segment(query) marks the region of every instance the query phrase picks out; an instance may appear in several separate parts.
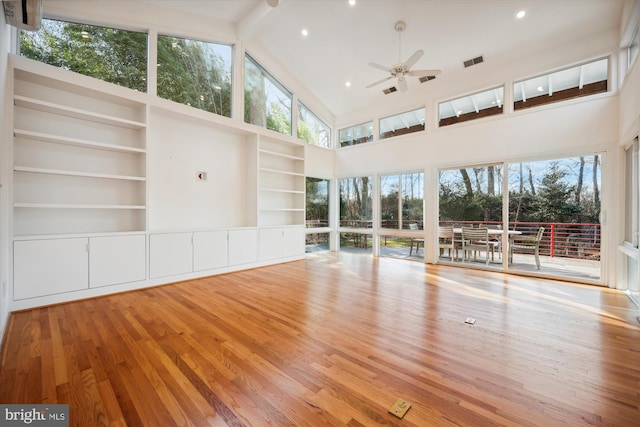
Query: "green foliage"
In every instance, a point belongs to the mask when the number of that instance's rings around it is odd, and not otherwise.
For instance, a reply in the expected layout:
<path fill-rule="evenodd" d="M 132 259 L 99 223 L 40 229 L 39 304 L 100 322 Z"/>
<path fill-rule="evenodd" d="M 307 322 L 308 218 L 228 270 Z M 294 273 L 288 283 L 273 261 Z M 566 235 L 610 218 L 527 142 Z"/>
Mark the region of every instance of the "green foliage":
<path fill-rule="evenodd" d="M 143 33 L 43 19 L 41 29 L 36 32 L 20 31 L 20 48 L 22 55 L 32 59 L 143 92 L 147 90 L 146 83 L 147 65 L 147 35 Z"/>
<path fill-rule="evenodd" d="M 158 71 L 157 75 L 158 83 L 158 96 L 200 109 L 228 117 L 231 117 L 231 73 L 230 64 L 225 64 L 224 60 L 213 51 L 212 44 L 173 37 L 158 36 Z"/>
<path fill-rule="evenodd" d="M 306 177 L 306 220 L 309 221 L 316 220 L 321 222 L 320 226 L 328 226 L 329 220 L 329 181 L 325 179 L 314 178 Z"/>

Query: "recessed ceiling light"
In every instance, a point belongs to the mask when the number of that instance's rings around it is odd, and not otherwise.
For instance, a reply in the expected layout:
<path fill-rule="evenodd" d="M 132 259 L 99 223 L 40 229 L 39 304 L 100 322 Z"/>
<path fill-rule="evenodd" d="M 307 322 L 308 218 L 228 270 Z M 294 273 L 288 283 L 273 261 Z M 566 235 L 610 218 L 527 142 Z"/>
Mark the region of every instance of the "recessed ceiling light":
<path fill-rule="evenodd" d="M 516 15 L 516 16 L 518 19 L 522 19 L 526 14 L 527 13 L 523 10 L 519 11 Z"/>
<path fill-rule="evenodd" d="M 545 91 L 544 90 L 542 86 L 538 86 L 537 91 L 541 92 Z"/>
<path fill-rule="evenodd" d="M 356 2 L 356 0 L 349 0 L 348 3 L 350 6 L 354 6 Z"/>
<path fill-rule="evenodd" d="M 308 30 L 305 28 L 304 27 L 301 31 L 302 36 L 307 37 L 308 35 Z"/>
<path fill-rule="evenodd" d="M 350 87 L 351 86 L 351 82 L 349 81 L 348 80 L 345 84 L 346 87 Z"/>

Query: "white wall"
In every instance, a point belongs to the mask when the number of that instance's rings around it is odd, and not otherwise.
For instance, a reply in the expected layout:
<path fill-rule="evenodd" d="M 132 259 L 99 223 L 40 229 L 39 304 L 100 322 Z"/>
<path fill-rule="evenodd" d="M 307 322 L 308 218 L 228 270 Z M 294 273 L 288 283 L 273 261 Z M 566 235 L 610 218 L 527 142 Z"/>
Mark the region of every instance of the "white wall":
<path fill-rule="evenodd" d="M 9 248 L 6 243 L 9 239 L 10 234 L 9 229 L 9 219 L 6 214 L 10 211 L 9 207 L 10 203 L 7 183 L 9 179 L 9 166 L 11 162 L 10 157 L 7 153 L 7 144 L 0 144 L 0 258 L 0 339 L 4 336 L 4 332 L 8 318 L 8 309 L 10 293 L 8 288 Z M 0 138 L 3 141 L 9 140 L 10 136 L 6 134 L 11 127 L 7 125 L 8 118 L 5 116 L 9 113 L 4 109 L 8 101 L 5 97 L 7 90 L 7 66 L 11 35 L 10 27 L 6 24 L 4 13 L 0 13 L 0 128 L 2 131 Z"/>

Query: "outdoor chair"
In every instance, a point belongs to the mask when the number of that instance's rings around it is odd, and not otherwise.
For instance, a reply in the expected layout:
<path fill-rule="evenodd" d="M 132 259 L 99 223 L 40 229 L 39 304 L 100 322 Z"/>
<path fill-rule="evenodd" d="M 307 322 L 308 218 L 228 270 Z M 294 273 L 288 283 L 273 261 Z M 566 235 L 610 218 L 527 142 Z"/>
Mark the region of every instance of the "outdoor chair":
<path fill-rule="evenodd" d="M 410 256 L 412 255 L 413 247 L 415 243 L 416 249 L 416 255 L 418 255 L 420 245 L 422 244 L 423 250 L 424 248 L 424 238 L 419 238 L 411 237 L 410 244 Z M 415 231 L 419 230 L 418 224 L 414 223 L 410 223 L 408 228 L 412 231 Z"/>
<path fill-rule="evenodd" d="M 457 260 L 457 252 L 456 243 L 454 240 L 454 226 L 439 226 L 438 233 L 440 256 L 444 255 L 443 254 L 445 249 L 448 249 L 449 257 L 453 260 Z M 452 258 L 452 251 L 455 251 L 455 254 Z"/>
<path fill-rule="evenodd" d="M 472 251 L 474 259 L 477 259 L 477 253 L 482 250 L 485 254 L 485 263 L 489 265 L 489 254 L 491 250 L 491 257 L 493 260 L 494 243 L 489 240 L 488 230 L 485 226 L 480 228 L 462 227 L 462 242 L 463 260 L 465 261 L 470 260 L 470 254 Z"/>
<path fill-rule="evenodd" d="M 539 249 L 545 228 L 541 226 L 535 236 L 512 236 L 509 248 L 509 262 L 512 263 L 514 250 L 517 250 L 518 252 L 533 253 L 535 257 L 535 261 L 537 269 L 540 270 L 540 266 Z"/>

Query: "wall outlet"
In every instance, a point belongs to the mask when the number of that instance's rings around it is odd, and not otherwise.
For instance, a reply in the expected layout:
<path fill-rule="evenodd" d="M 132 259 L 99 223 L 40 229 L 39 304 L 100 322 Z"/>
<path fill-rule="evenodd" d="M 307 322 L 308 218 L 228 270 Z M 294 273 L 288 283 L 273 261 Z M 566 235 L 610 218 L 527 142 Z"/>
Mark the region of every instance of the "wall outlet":
<path fill-rule="evenodd" d="M 197 180 L 202 181 L 206 181 L 207 179 L 207 172 L 203 171 L 198 171 L 197 173 L 196 171 Z"/>

